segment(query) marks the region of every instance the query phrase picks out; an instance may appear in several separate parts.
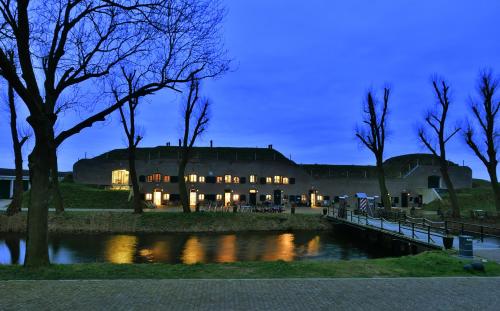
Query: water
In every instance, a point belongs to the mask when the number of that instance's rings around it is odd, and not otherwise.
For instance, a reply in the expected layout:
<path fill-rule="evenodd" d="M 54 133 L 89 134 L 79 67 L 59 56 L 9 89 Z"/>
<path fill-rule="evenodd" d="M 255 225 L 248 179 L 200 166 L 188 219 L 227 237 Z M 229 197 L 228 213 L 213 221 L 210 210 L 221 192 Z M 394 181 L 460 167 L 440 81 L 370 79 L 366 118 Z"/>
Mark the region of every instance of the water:
<path fill-rule="evenodd" d="M 381 257 L 385 255 L 376 250 L 331 232 L 268 232 L 264 233 L 197 234 L 116 234 L 94 235 L 51 235 L 49 241 L 49 251 L 51 262 L 63 264 L 100 262 L 119 263 L 183 263 L 187 264 L 204 263 L 216 263 L 242 261 L 269 261 L 282 260 L 286 261 L 373 258 Z M 24 261 L 25 249 L 25 240 L 23 235 L 15 234 L 0 234 L 0 264 L 20 264 Z"/>

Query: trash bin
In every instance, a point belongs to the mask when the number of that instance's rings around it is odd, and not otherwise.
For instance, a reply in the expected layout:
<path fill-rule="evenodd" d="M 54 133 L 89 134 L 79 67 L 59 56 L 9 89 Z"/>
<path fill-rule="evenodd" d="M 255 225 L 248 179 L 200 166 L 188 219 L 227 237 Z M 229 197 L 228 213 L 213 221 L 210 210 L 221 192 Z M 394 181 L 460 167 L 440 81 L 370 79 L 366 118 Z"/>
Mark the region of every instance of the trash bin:
<path fill-rule="evenodd" d="M 471 258 L 473 257 L 473 238 L 472 236 L 460 235 L 459 238 L 459 255 L 460 257 Z"/>

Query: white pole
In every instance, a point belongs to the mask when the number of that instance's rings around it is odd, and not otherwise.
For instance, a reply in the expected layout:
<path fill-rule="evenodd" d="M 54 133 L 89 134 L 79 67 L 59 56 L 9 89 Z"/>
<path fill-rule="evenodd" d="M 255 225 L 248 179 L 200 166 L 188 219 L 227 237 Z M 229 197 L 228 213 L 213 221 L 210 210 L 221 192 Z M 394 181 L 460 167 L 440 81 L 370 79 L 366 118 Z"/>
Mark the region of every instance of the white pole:
<path fill-rule="evenodd" d="M 9 198 L 12 198 L 13 197 L 14 187 L 14 180 L 10 180 L 10 193 Z"/>

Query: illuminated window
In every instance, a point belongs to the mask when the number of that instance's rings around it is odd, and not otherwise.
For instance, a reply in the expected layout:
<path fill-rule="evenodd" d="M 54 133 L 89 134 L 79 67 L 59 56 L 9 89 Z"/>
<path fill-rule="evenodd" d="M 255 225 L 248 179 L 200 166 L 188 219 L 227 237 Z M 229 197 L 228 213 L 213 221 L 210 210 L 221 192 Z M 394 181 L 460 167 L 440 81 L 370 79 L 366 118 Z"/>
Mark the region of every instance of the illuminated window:
<path fill-rule="evenodd" d="M 217 184 L 218 183 L 222 183 L 223 181 L 223 177 L 221 176 L 217 176 L 216 179 Z"/>
<path fill-rule="evenodd" d="M 230 175 L 225 175 L 224 178 L 225 183 L 231 183 L 232 179 L 232 176 Z"/>
<path fill-rule="evenodd" d="M 185 182 L 188 182 L 188 176 L 184 176 Z"/>
<path fill-rule="evenodd" d="M 301 196 L 301 200 L 302 202 L 306 202 L 307 200 L 307 198 L 305 194 L 302 194 Z"/>
<path fill-rule="evenodd" d="M 222 194 L 217 194 L 216 196 L 216 200 L 219 201 L 223 200 L 222 199 Z"/>
<path fill-rule="evenodd" d="M 282 182 L 284 184 L 289 184 L 289 178 L 287 177 L 283 177 Z"/>
<path fill-rule="evenodd" d="M 276 184 L 280 184 L 281 182 L 281 176 L 274 176 L 274 183 Z"/>
<path fill-rule="evenodd" d="M 267 201 L 271 201 L 272 197 L 269 193 L 267 196 L 266 194 L 266 199 Z"/>
<path fill-rule="evenodd" d="M 189 182 L 195 183 L 196 181 L 197 183 L 197 175 L 195 174 L 190 174 L 189 177 Z"/>
<path fill-rule="evenodd" d="M 163 175 L 163 182 L 168 183 L 170 182 L 170 176 L 165 175 L 164 177 Z"/>
<path fill-rule="evenodd" d="M 145 196 L 145 200 L 150 201 L 151 201 L 153 197 L 152 194 L 153 193 L 146 193 Z"/>
<path fill-rule="evenodd" d="M 160 173 L 156 173 L 152 175 L 153 181 L 156 182 L 161 182 L 161 175 Z"/>
<path fill-rule="evenodd" d="M 166 193 L 164 193 L 163 196 L 163 200 L 165 201 L 169 201 L 170 199 L 170 194 Z"/>
<path fill-rule="evenodd" d="M 112 171 L 112 188 L 115 189 L 128 189 L 129 185 L 129 172 L 126 170 L 114 170 L 116 171 Z"/>
<path fill-rule="evenodd" d="M 153 176 L 152 175 L 148 175 L 147 178 L 147 182 L 153 182 Z"/>
<path fill-rule="evenodd" d="M 240 183 L 240 178 L 238 177 L 234 177 L 233 180 L 233 182 L 237 184 Z"/>
<path fill-rule="evenodd" d="M 199 194 L 198 196 L 198 200 L 201 201 L 205 200 L 205 195 L 203 194 Z"/>
<path fill-rule="evenodd" d="M 317 197 L 318 201 L 323 201 L 323 196 L 322 195 L 318 195 Z"/>
<path fill-rule="evenodd" d="M 249 177 L 250 183 L 256 183 L 256 179 L 257 179 L 256 175 L 250 175 L 250 179 Z"/>
<path fill-rule="evenodd" d="M 272 182 L 272 178 L 270 177 L 266 177 L 266 182 L 267 184 L 271 184 Z"/>
<path fill-rule="evenodd" d="M 233 194 L 233 201 L 239 201 L 240 196 L 238 195 L 240 194 Z"/>
<path fill-rule="evenodd" d="M 201 183 L 205 183 L 205 176 L 199 176 L 198 178 L 198 182 Z"/>

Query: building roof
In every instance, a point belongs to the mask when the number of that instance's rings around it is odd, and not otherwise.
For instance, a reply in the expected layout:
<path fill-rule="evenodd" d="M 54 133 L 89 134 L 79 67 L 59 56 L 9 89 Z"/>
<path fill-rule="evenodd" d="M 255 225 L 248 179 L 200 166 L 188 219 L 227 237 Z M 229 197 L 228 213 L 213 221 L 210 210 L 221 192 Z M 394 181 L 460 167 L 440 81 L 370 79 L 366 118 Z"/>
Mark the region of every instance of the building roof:
<path fill-rule="evenodd" d="M 0 176 L 15 176 L 15 169 L 5 168 L 0 168 Z M 67 175 L 71 174 L 71 172 L 60 172 L 58 173 L 59 177 L 64 177 Z M 27 170 L 23 170 L 23 176 L 29 176 L 29 171 Z"/>
<path fill-rule="evenodd" d="M 301 164 L 300 166 L 304 168 L 310 176 L 321 178 L 339 178 L 343 177 L 356 178 L 377 178 L 377 170 L 376 166 L 370 165 L 341 165 L 319 164 Z M 417 166 L 426 165 L 439 165 L 438 158 L 432 154 L 418 153 L 416 154 L 409 154 L 393 157 L 384 161 L 384 168 L 386 176 L 390 178 L 400 178 Z M 449 161 L 449 166 L 459 166 L 455 163 Z"/>
<path fill-rule="evenodd" d="M 193 147 L 192 155 L 191 159 L 206 160 L 237 161 L 279 161 L 293 163 L 295 163 L 282 154 L 274 149 L 270 148 L 254 148 L 232 147 Z M 142 160 L 165 159 L 179 159 L 181 156 L 181 147 L 175 146 L 157 146 L 159 147 L 145 148 L 138 148 L 136 154 L 136 160 Z M 93 158 L 101 160 L 105 159 L 114 160 L 125 160 L 128 158 L 127 153 L 127 149 L 115 149 Z"/>

